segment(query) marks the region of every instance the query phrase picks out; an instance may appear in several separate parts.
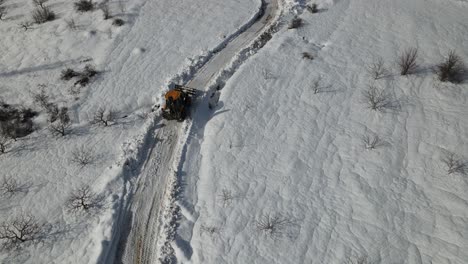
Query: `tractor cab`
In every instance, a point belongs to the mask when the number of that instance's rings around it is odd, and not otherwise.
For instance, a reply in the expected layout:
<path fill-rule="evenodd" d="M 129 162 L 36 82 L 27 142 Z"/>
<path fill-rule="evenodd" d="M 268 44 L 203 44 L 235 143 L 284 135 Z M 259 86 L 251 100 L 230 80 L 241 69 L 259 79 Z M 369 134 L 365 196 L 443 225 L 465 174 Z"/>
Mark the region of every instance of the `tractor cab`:
<path fill-rule="evenodd" d="M 175 85 L 174 89 L 168 91 L 165 95 L 165 103 L 162 109 L 162 115 L 164 119 L 170 120 L 174 120 L 183 121 L 186 117 L 193 98 L 196 93 L 195 89 L 179 85 Z"/>

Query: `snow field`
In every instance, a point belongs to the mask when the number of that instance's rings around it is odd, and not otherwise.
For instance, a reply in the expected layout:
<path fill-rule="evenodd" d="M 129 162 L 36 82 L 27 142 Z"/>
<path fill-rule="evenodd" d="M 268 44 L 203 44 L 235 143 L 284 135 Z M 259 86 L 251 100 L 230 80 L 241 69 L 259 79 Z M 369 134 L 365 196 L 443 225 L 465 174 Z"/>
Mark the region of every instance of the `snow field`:
<path fill-rule="evenodd" d="M 43 112 L 37 120 L 38 131 L 12 144 L 11 151 L 0 158 L 1 176 L 10 175 L 29 186 L 26 192 L 1 200 L 1 221 L 5 220 L 19 211 L 29 212 L 52 226 L 43 243 L 28 245 L 19 254 L 4 251 L 0 252 L 0 262 L 11 263 L 103 263 L 113 258 L 112 248 L 119 231 L 118 226 L 122 211 L 133 192 L 132 185 L 137 177 L 126 170 L 142 162 L 141 154 L 146 152 L 145 136 L 158 127 L 154 124 L 155 116 L 149 111 L 163 90 L 166 83 L 190 66 L 191 60 L 185 59 L 206 55 L 228 36 L 251 18 L 256 11 L 257 1 L 204 2 L 172 1 L 137 1 L 125 2 L 125 12 L 121 13 L 117 2 L 110 2 L 111 13 L 127 22 L 121 28 L 111 27 L 112 20 L 103 20 L 101 10 L 80 14 L 74 12 L 72 3 L 51 0 L 45 4 L 58 14 L 56 20 L 39 25 L 34 25 L 26 31 L 17 25 L 29 19 L 29 12 L 33 9 L 31 1 L 7 1 L 8 13 L 0 25 L 1 38 L 0 45 L 0 98 L 11 104 L 19 104 L 41 110 L 33 105 L 31 93 L 40 90 L 36 85 L 43 84 L 52 101 L 60 106 L 67 106 L 72 120 L 71 133 L 64 137 L 53 137 L 45 126 L 46 118 Z M 105 208 L 100 213 L 75 215 L 65 212 L 64 203 L 71 190 L 83 183 L 90 184 L 95 192 L 105 196 Z M 101 72 L 91 83 L 74 94 L 70 92 L 74 81 L 64 82 L 59 80 L 60 72 L 68 66 L 79 71 L 88 63 L 93 64 Z M 82 145 L 90 146 L 97 157 L 93 164 L 82 168 L 70 163 L 70 151 Z M 89 125 L 94 113 L 101 105 L 119 112 L 117 123 L 109 127 Z M 65 19 L 75 19 L 77 30 L 73 31 L 66 27 Z M 127 160 L 133 160 L 132 166 L 125 166 Z"/>
<path fill-rule="evenodd" d="M 366 258 L 369 263 L 464 263 L 468 261 L 467 248 L 468 201 L 466 175 L 459 173 L 449 174 L 441 159 L 446 151 L 452 151 L 467 161 L 468 128 L 465 123 L 468 88 L 466 83 L 455 85 L 437 82 L 431 69 L 453 48 L 467 62 L 466 44 L 468 40 L 463 34 L 468 27 L 465 15 L 467 6 L 457 1 L 347 1 L 319 2 L 319 14 L 301 13 L 305 26 L 296 30 L 281 29 L 266 46 L 242 65 L 221 91 L 220 106 L 213 114 L 202 108 L 198 109 L 182 172 L 184 176 L 184 194 L 180 202 L 190 214 L 178 230 L 180 241 L 188 240 L 191 244 L 180 247 L 187 252 L 178 260 L 184 263 L 341 263 Z M 399 53 L 411 46 L 419 47 L 419 71 L 407 77 L 399 76 L 395 63 Z M 371 84 L 387 91 L 393 107 L 382 112 L 368 110 L 362 94 Z M 286 220 L 274 238 L 258 230 L 257 225 L 264 216 L 276 214 Z M 366 73 L 366 65 L 380 55 L 391 72 L 390 76 L 375 81 Z M 361 138 L 367 134 L 379 135 L 384 144 L 373 150 L 366 150 Z M 322 77 L 322 91 L 314 95 L 311 85 L 318 76 Z M 221 199 L 223 189 L 230 191 L 233 197 L 227 206 Z M 220 230 L 211 235 L 202 231 L 208 225 Z M 313 55 L 313 60 L 302 59 L 305 50 Z"/>

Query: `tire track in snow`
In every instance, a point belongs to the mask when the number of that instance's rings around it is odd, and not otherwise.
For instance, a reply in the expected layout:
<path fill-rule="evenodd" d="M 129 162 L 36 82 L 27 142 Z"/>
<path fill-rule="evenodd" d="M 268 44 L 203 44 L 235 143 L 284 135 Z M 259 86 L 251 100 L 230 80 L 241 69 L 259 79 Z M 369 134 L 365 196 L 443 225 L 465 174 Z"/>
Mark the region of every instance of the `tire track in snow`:
<path fill-rule="evenodd" d="M 141 171 L 135 191 L 135 196 L 129 201 L 133 210 L 129 212 L 131 219 L 127 221 L 130 229 L 127 236 L 121 237 L 118 246 L 117 263 L 145 263 L 156 262 L 160 253 L 158 249 L 162 248 L 167 258 L 161 258 L 160 262 L 170 262 L 174 259 L 173 250 L 170 245 L 175 229 L 172 223 L 177 220 L 178 210 L 177 205 L 173 203 L 179 187 L 178 175 L 171 176 L 183 161 L 184 152 L 186 148 L 188 133 L 192 126 L 192 122 L 185 122 L 182 126 L 173 122 L 163 122 L 163 127 L 155 132 L 157 141 L 152 148 Z M 221 69 L 225 69 L 237 54 L 245 49 L 248 44 L 256 40 L 263 31 L 273 24 L 273 16 L 278 9 L 278 0 L 271 0 L 271 2 L 262 2 L 262 7 L 256 16 L 237 32 L 233 34 L 221 48 L 216 48 L 213 53 L 201 62 L 202 67 L 196 70 L 197 65 L 190 69 L 188 75 L 192 72 L 197 72 L 186 85 L 198 88 L 208 87 L 212 88 L 214 86 L 208 86 L 219 74 Z M 163 206 L 165 202 L 164 215 L 170 219 L 161 219 L 161 212 Z M 158 244 L 158 239 L 162 234 L 164 242 Z M 161 231 L 161 225 L 167 223 Z"/>

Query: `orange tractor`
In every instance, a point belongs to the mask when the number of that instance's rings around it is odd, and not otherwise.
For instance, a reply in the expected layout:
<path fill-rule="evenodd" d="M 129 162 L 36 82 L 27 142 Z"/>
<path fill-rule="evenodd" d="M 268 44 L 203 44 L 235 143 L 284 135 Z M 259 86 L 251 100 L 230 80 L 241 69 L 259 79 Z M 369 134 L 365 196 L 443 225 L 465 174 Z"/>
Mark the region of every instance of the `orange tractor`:
<path fill-rule="evenodd" d="M 162 115 L 164 119 L 170 120 L 174 120 L 183 121 L 186 117 L 190 106 L 192 102 L 192 98 L 196 95 L 196 90 L 192 88 L 187 87 L 180 85 L 175 85 L 175 88 L 169 91 L 165 95 L 165 103 L 162 109 Z"/>

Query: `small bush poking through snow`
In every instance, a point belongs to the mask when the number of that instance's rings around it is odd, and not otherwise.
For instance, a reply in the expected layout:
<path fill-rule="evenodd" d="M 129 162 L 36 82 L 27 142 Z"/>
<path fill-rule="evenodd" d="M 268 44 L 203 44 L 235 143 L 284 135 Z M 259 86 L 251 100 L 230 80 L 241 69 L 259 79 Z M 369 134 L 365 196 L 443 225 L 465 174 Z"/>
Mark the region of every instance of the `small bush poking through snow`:
<path fill-rule="evenodd" d="M 302 54 L 302 58 L 307 59 L 313 60 L 315 58 L 308 52 L 303 52 Z"/>
<path fill-rule="evenodd" d="M 99 5 L 99 9 L 103 12 L 103 16 L 104 20 L 110 19 L 112 17 L 110 13 L 110 10 L 109 5 L 107 1 L 104 2 Z"/>
<path fill-rule="evenodd" d="M 314 3 L 310 5 L 306 5 L 308 6 L 306 7 L 308 11 L 314 14 L 314 13 L 318 13 L 318 8 L 317 4 Z"/>
<path fill-rule="evenodd" d="M 302 18 L 296 17 L 292 19 L 290 23 L 288 28 L 290 29 L 294 29 L 299 28 L 303 25 L 303 21 Z"/>
<path fill-rule="evenodd" d="M 5 195 L 9 194 L 10 195 L 20 191 L 21 190 L 19 182 L 11 176 L 5 176 L 2 178 L 2 182 L 0 184 L 0 192 Z"/>
<path fill-rule="evenodd" d="M 400 73 L 402 75 L 406 75 L 414 73 L 418 67 L 417 61 L 418 49 L 416 48 L 410 48 L 406 50 L 399 56 L 397 63 L 399 67 Z"/>
<path fill-rule="evenodd" d="M 33 4 L 41 8 L 44 8 L 44 4 L 49 0 L 32 0 Z"/>
<path fill-rule="evenodd" d="M 219 235 L 220 233 L 220 228 L 212 225 L 208 225 L 202 224 L 200 228 L 200 233 L 201 235 L 206 234 L 211 237 L 213 237 L 215 235 Z"/>
<path fill-rule="evenodd" d="M 102 199 L 95 193 L 91 189 L 89 185 L 83 185 L 79 187 L 74 189 L 73 190 L 67 200 L 66 205 L 67 209 L 71 212 L 76 213 L 82 211 L 88 211 L 92 209 L 99 209 L 102 205 Z"/>
<path fill-rule="evenodd" d="M 75 20 L 72 18 L 68 19 L 65 19 L 65 23 L 66 23 L 68 29 L 72 30 L 76 30 L 77 28 Z"/>
<path fill-rule="evenodd" d="M 24 242 L 32 241 L 37 239 L 42 235 L 44 225 L 39 223 L 39 222 L 34 216 L 22 214 L 14 217 L 0 224 L 0 239 L 3 243 L 3 247 L 8 250 L 16 249 L 20 247 Z"/>
<path fill-rule="evenodd" d="M 441 63 L 436 66 L 436 72 L 440 81 L 445 82 L 458 83 L 463 80 L 463 76 L 466 72 L 464 64 L 460 56 L 456 55 L 455 51 L 450 51 L 447 58 Z"/>
<path fill-rule="evenodd" d="M 447 152 L 442 159 L 442 161 L 445 165 L 447 170 L 448 175 L 456 173 L 466 175 L 468 172 L 468 164 L 457 156 L 457 155 L 451 152 Z"/>
<path fill-rule="evenodd" d="M 3 154 L 7 152 L 8 148 L 11 143 L 11 138 L 10 138 L 2 133 L 0 133 L 0 154 Z"/>
<path fill-rule="evenodd" d="M 121 18 L 116 18 L 115 20 L 114 18 L 112 25 L 120 27 L 121 26 L 125 24 L 124 20 L 120 19 Z"/>
<path fill-rule="evenodd" d="M 382 111 L 386 108 L 392 107 L 391 106 L 391 102 L 389 98 L 388 94 L 386 94 L 384 90 L 380 90 L 376 88 L 377 87 L 371 85 L 367 90 L 363 92 L 363 99 L 370 109 L 377 111 Z"/>
<path fill-rule="evenodd" d="M 367 71 L 370 76 L 375 80 L 380 79 L 388 75 L 388 72 L 384 65 L 384 63 L 383 58 L 379 57 L 378 58 L 373 60 L 367 67 Z"/>
<path fill-rule="evenodd" d="M 37 7 L 32 13 L 32 18 L 35 23 L 40 24 L 50 21 L 54 20 L 56 16 L 55 15 L 55 14 L 50 8 L 46 7 Z"/>
<path fill-rule="evenodd" d="M 220 195 L 219 195 L 221 202 L 223 206 L 224 207 L 225 207 L 229 206 L 234 198 L 232 191 L 231 191 L 227 189 L 223 188 Z"/>
<path fill-rule="evenodd" d="M 79 0 L 79 1 L 74 3 L 76 11 L 81 12 L 86 12 L 94 10 L 94 2 L 93 4 L 92 0 Z"/>
<path fill-rule="evenodd" d="M 91 164 L 95 162 L 96 158 L 93 149 L 84 145 L 83 145 L 78 148 L 76 148 L 71 152 L 71 156 L 70 161 L 78 165 L 83 167 Z"/>
<path fill-rule="evenodd" d="M 383 142 L 381 138 L 377 135 L 366 135 L 362 137 L 362 140 L 364 144 L 364 147 L 368 150 L 372 150 L 377 148 L 383 145 Z"/>
<path fill-rule="evenodd" d="M 4 3 L 4 0 L 0 0 L 0 20 L 3 20 L 3 18 L 6 14 L 6 7 L 1 5 Z"/>

